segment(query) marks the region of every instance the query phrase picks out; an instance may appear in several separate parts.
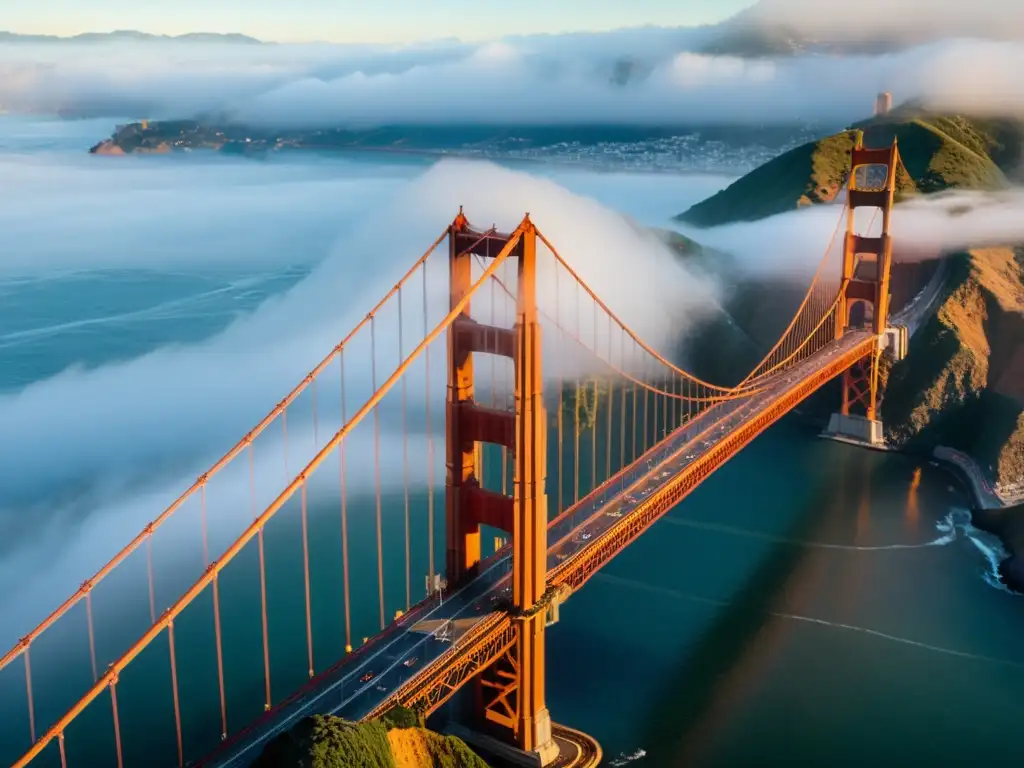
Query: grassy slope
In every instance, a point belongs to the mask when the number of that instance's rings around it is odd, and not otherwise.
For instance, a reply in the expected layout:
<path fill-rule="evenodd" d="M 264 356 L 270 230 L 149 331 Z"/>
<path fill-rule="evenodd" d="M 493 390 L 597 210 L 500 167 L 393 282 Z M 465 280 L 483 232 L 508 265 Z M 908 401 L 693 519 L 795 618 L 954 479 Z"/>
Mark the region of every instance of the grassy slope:
<path fill-rule="evenodd" d="M 953 272 L 947 284 L 948 293 L 935 315 L 912 342 L 907 358 L 894 366 L 886 386 L 881 414 L 891 434 L 900 443 L 928 448 L 940 443 L 970 453 L 993 480 L 1010 484 L 1024 477 L 1024 382 L 1011 368 L 1024 336 L 1024 287 L 1021 280 L 1021 267 L 1012 250 L 1005 248 L 988 248 L 957 255 Z"/>
<path fill-rule="evenodd" d="M 858 132 L 862 132 L 866 146 L 884 146 L 897 138 L 903 162 L 897 181 L 897 194 L 902 197 L 916 192 L 929 193 L 952 188 L 993 189 L 1006 187 L 1008 175 L 1019 174 L 1024 123 L 1007 120 L 981 120 L 933 115 L 911 108 L 902 108 L 885 117 L 859 123 L 851 129 L 798 147 L 771 160 L 711 197 L 695 205 L 677 217 L 680 221 L 702 227 L 757 220 L 805 205 L 832 201 L 844 181 L 849 161 L 848 156 Z"/>
<path fill-rule="evenodd" d="M 842 185 L 848 163 L 848 155 L 856 138 L 856 132 L 848 131 L 794 148 L 745 175 L 728 187 L 694 206 L 676 218 L 684 222 L 699 226 L 711 226 L 739 221 L 753 221 L 794 209 L 800 205 L 831 201 Z"/>
<path fill-rule="evenodd" d="M 268 743 L 252 768 L 487 768 L 486 764 L 459 738 L 434 733 L 422 727 L 415 713 L 399 709 L 379 720 L 363 723 L 354 723 L 331 716 L 316 715 L 303 720 L 291 730 Z"/>

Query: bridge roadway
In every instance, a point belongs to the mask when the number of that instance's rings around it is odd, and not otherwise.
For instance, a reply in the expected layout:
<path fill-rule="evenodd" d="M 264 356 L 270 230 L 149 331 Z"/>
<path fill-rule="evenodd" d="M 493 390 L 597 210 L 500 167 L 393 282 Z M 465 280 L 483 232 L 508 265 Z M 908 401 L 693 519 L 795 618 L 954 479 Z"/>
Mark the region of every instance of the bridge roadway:
<path fill-rule="evenodd" d="M 309 714 L 335 714 L 355 721 L 382 709 L 400 688 L 407 692 L 422 679 L 432 678 L 464 649 L 463 636 L 495 635 L 511 624 L 505 606 L 510 597 L 511 560 L 507 547 L 481 564 L 479 575 L 451 593 L 422 602 L 336 666 L 314 679 L 296 694 L 226 742 L 198 764 L 238 768 L 251 764 L 266 742 Z M 549 530 L 549 583 L 565 582 L 576 588 L 621 548 L 622 544 L 581 578 L 566 572 L 591 546 L 602 544 L 602 536 L 629 519 L 657 493 L 710 453 L 719 442 L 798 393 L 787 410 L 871 350 L 874 338 L 868 331 L 848 331 L 844 336 L 784 372 L 771 377 L 755 394 L 715 405 L 675 431 L 632 464 L 552 521 Z M 746 444 L 745 440 L 711 468 L 717 467 Z M 458 688 L 464 678 L 456 679 L 445 700 Z M 426 621 L 429 631 L 417 627 Z"/>

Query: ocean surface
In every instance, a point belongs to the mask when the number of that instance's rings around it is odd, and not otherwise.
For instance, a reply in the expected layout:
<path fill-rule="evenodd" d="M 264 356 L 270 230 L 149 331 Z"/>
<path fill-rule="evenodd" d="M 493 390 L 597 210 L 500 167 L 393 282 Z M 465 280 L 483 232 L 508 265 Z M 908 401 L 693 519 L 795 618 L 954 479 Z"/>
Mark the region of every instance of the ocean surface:
<path fill-rule="evenodd" d="M 376 155 L 253 161 L 206 157 L 94 158 L 82 151 L 111 128 L 106 121 L 59 122 L 0 116 L 0 645 L 6 650 L 121 547 L 297 382 L 397 275 L 388 254 L 347 251 L 347 237 L 363 215 L 395 202 L 433 161 Z M 993 577 L 999 544 L 970 527 L 966 494 L 942 469 L 916 460 L 822 441 L 796 421 L 785 420 L 752 444 L 574 595 L 548 636 L 548 702 L 554 719 L 596 736 L 608 757 L 648 765 L 975 765 L 1012 759 L 1018 749 L 1017 724 L 1024 713 L 1024 604 Z M 560 167 L 530 169 L 547 180 L 655 227 L 731 180 L 721 176 L 609 173 Z M 269 548 L 271 601 L 290 610 L 271 630 L 275 659 L 287 669 L 274 683 L 282 693 L 306 678 L 301 584 L 294 538 Z M 53 661 L 75 666 L 75 690 L 90 683 L 83 625 L 58 630 L 53 645 L 33 656 L 37 717 L 50 723 L 69 704 Z M 125 732 L 145 733 L 156 765 L 174 763 L 170 715 L 169 695 L 148 680 L 121 694 Z M 29 746 L 22 664 L 0 671 L 0 762 L 12 760 Z M 227 675 L 244 689 L 229 702 L 233 725 L 259 713 L 263 682 L 243 679 L 261 656 L 252 634 L 225 634 Z M 312 309 L 294 298 L 323 280 L 327 261 L 337 274 L 379 278 L 346 294 L 354 305 Z M 95 620 L 107 633 L 141 632 L 149 621 L 145 605 L 96 596 Z M 338 524 L 312 513 L 314 589 L 334 578 Z M 259 620 L 252 580 L 221 588 L 233 628 Z M 112 740 L 108 701 L 97 701 L 75 737 L 103 745 Z M 181 626 L 178 654 L 206 660 L 210 629 Z M 321 660 L 343 642 L 337 614 L 316 627 Z M 184 686 L 216 708 L 216 682 L 183 670 Z M 354 609 L 360 628 L 372 625 L 377 602 L 372 594 Z M 368 549 L 354 554 L 353 570 L 371 579 L 374 562 Z M 365 506 L 356 505 L 356 529 L 371 527 Z M 401 574 L 388 587 L 401 603 Z M 423 571 L 423 551 L 414 554 L 413 572 Z M 195 558 L 195 540 L 180 545 Z"/>

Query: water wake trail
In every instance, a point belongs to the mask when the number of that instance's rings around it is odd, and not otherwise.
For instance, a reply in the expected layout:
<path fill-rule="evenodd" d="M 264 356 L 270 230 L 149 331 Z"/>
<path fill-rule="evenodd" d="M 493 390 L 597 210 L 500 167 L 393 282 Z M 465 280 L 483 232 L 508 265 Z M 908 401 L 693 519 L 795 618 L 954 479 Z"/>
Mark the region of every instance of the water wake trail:
<path fill-rule="evenodd" d="M 946 546 L 956 541 L 961 533 L 986 559 L 988 566 L 982 577 L 989 586 L 1010 594 L 1015 594 L 1002 580 L 999 570 L 1000 563 L 1007 558 L 1008 554 L 997 538 L 978 529 L 972 525 L 970 512 L 965 509 L 953 509 L 941 520 L 936 523 L 936 530 L 942 535 L 931 541 L 913 544 L 902 543 L 868 546 L 819 542 L 790 538 L 728 525 L 671 517 L 664 518 L 665 522 L 677 526 L 751 538 L 792 546 L 821 549 L 868 552 L 874 551 L 909 550 Z"/>
<path fill-rule="evenodd" d="M 928 542 L 913 544 L 896 544 L 869 546 L 836 544 L 789 538 L 732 526 L 686 519 L 668 517 L 664 520 L 673 525 L 741 536 L 800 547 L 856 551 L 875 551 L 919 549 L 950 544 L 957 539 L 956 528 L 952 527 L 940 537 Z"/>
<path fill-rule="evenodd" d="M 1024 671 L 1024 663 L 948 648 L 903 637 L 860 626 L 797 614 L 775 611 L 766 611 L 764 615 L 781 619 L 828 627 L 857 633 L 896 643 L 950 656 L 988 663 L 1018 670 Z M 729 601 L 716 599 L 686 593 L 679 590 L 648 584 L 641 581 L 599 572 L 595 577 L 605 582 L 638 589 L 676 599 L 716 607 L 726 608 L 733 604 Z"/>
<path fill-rule="evenodd" d="M 236 280 L 217 288 L 163 302 L 138 310 L 113 315 L 83 319 L 7 333 L 0 336 L 0 349 L 6 349 L 20 344 L 67 331 L 92 326 L 102 325 L 133 320 L 154 320 L 181 319 L 178 313 L 166 314 L 170 310 L 177 310 L 194 305 L 204 300 L 243 289 L 250 289 L 263 284 L 275 276 L 262 274 Z"/>

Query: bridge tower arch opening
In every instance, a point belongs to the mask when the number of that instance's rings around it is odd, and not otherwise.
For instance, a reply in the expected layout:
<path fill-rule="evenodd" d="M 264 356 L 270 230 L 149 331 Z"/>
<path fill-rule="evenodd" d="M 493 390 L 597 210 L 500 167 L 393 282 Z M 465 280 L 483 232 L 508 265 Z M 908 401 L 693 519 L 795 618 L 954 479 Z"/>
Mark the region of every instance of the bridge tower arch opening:
<path fill-rule="evenodd" d="M 878 445 L 883 441 L 882 425 L 878 418 L 879 365 L 889 314 L 892 249 L 890 223 L 900 156 L 896 140 L 887 148 L 865 148 L 859 136 L 851 154 L 851 166 L 848 178 L 848 199 L 847 224 L 843 247 L 840 292 L 836 314 L 835 338 L 839 340 L 848 329 L 863 328 L 871 331 L 880 340 L 870 354 L 845 371 L 842 378 L 842 399 L 839 413 L 833 415 L 828 433 Z M 878 235 L 858 234 L 855 228 L 857 209 L 875 208 L 881 215 L 881 231 Z"/>
<path fill-rule="evenodd" d="M 455 585 L 476 574 L 481 558 L 481 524 L 505 531 L 512 539 L 512 607 L 515 638 L 503 654 L 477 676 L 475 693 L 478 712 L 488 730 L 495 731 L 524 751 L 537 753 L 545 765 L 558 756 L 558 748 L 552 739 L 551 721 L 545 702 L 545 630 L 547 587 L 546 411 L 543 396 L 541 333 L 537 303 L 537 231 L 528 215 L 511 235 L 473 230 L 461 209 L 448 231 L 450 278 L 450 305 L 453 310 L 473 287 L 471 264 L 474 257 L 493 258 L 503 251 L 518 259 L 515 326 L 509 330 L 479 323 L 470 317 L 468 303 L 448 331 L 448 382 L 446 404 L 446 563 L 448 584 Z M 502 355 L 514 360 L 514 411 L 485 407 L 475 403 L 473 353 Z M 481 482 L 481 443 L 503 445 L 510 451 L 514 468 L 512 496 L 484 489 Z"/>

